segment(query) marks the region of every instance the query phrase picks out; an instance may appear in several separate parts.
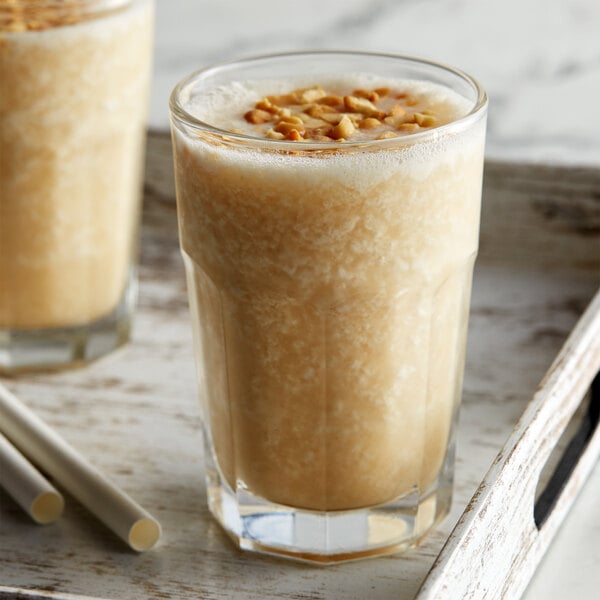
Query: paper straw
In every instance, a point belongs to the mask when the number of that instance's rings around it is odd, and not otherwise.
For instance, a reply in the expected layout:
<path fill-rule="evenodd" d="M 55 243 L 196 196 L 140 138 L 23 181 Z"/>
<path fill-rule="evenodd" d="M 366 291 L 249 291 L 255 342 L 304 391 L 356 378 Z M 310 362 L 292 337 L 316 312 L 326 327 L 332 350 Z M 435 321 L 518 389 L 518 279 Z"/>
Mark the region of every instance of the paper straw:
<path fill-rule="evenodd" d="M 1 384 L 0 385 L 0 430 L 30 459 L 50 475 L 133 549 L 140 552 L 152 548 L 159 539 L 161 531 L 159 523 L 146 511 L 112 483 Z"/>
<path fill-rule="evenodd" d="M 38 472 L 16 448 L 0 433 L 0 486 L 4 488 L 32 519 L 39 524 L 48 524 L 57 520 L 63 512 L 64 502 L 62 495 Z"/>

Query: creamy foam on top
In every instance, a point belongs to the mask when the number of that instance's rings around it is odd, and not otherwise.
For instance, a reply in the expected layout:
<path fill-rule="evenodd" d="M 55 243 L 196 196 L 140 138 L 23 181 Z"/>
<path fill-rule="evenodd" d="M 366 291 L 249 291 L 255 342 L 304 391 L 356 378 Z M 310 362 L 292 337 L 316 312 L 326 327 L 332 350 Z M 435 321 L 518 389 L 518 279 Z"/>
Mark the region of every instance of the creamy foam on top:
<path fill-rule="evenodd" d="M 426 140 L 419 136 L 406 136 L 378 143 L 370 152 L 359 146 L 338 144 L 339 150 L 332 153 L 304 152 L 301 145 L 297 145 L 299 152 L 278 151 L 278 144 L 270 145 L 268 150 L 262 145 L 254 147 L 240 144 L 216 144 L 202 136 L 188 136 L 175 128 L 175 142 L 189 146 L 193 152 L 203 156 L 204 168 L 208 170 L 227 168 L 240 169 L 254 176 L 264 176 L 283 185 L 295 184 L 304 185 L 307 176 L 314 184 L 334 178 L 350 188 L 364 192 L 388 178 L 391 174 L 401 172 L 416 180 L 423 180 L 443 163 L 450 167 L 467 153 L 478 152 L 485 129 L 484 121 L 479 125 L 471 127 L 469 132 L 461 131 L 459 135 L 441 135 L 441 130 L 431 129 Z M 444 104 L 453 121 L 465 116 L 472 109 L 472 102 L 447 87 L 422 81 L 385 79 L 363 74 L 325 79 L 291 77 L 287 79 L 238 81 L 206 89 L 191 86 L 181 92 L 180 101 L 184 108 L 195 117 L 215 127 L 229 131 L 237 129 L 266 143 L 264 135 L 256 135 L 251 126 L 244 118 L 245 112 L 266 95 L 283 94 L 298 88 L 320 85 L 329 90 L 350 91 L 356 88 L 388 86 L 400 89 L 418 97 L 425 96 L 430 102 Z"/>
<path fill-rule="evenodd" d="M 472 107 L 472 102 L 447 87 L 423 81 L 386 79 L 362 73 L 358 73 L 340 77 L 320 78 L 317 82 L 314 78 L 304 77 L 293 77 L 275 80 L 259 80 L 235 81 L 208 89 L 190 89 L 183 96 L 183 106 L 191 115 L 215 127 L 229 131 L 238 130 L 250 135 L 256 135 L 255 128 L 244 119 L 244 114 L 262 98 L 268 96 L 285 94 L 295 89 L 320 85 L 329 92 L 342 96 L 350 93 L 357 88 L 366 88 L 389 87 L 424 100 L 429 104 L 443 106 L 446 114 L 445 122 L 453 121 L 467 114 Z M 259 134 L 255 137 L 265 137 Z"/>

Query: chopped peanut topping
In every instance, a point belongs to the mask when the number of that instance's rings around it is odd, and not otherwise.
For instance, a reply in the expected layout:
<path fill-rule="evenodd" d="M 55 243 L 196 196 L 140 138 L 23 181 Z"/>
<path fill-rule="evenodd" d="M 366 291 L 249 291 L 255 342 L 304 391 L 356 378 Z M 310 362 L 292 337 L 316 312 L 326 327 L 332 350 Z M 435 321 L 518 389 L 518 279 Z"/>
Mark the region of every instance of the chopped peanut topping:
<path fill-rule="evenodd" d="M 385 87 L 380 87 L 373 90 L 357 89 L 347 95 L 332 93 L 320 86 L 298 89 L 282 95 L 267 96 L 255 103 L 254 107 L 244 114 L 245 120 L 255 128 L 256 132 L 269 139 L 300 141 L 340 142 L 390 139 L 420 131 L 446 123 L 438 108 L 425 98 Z"/>
<path fill-rule="evenodd" d="M 285 135 L 283 133 L 277 132 L 273 129 L 272 128 L 267 131 L 266 135 L 268 138 L 277 139 L 285 139 Z"/>
<path fill-rule="evenodd" d="M 336 126 L 334 127 L 332 132 L 335 139 L 348 138 L 354 133 L 355 129 L 354 123 L 351 120 L 348 115 L 344 115 Z"/>
<path fill-rule="evenodd" d="M 389 116 L 395 117 L 404 116 L 407 112 L 405 108 L 400 104 L 395 104 L 389 112 Z"/>
<path fill-rule="evenodd" d="M 299 141 L 303 139 L 302 135 L 300 133 L 297 129 L 291 129 L 287 134 L 286 139 L 293 141 Z"/>
<path fill-rule="evenodd" d="M 284 121 L 280 121 L 274 128 L 275 131 L 286 135 L 290 133 L 291 131 L 295 131 L 301 135 L 305 132 L 303 126 L 295 123 L 291 123 Z"/>
<path fill-rule="evenodd" d="M 359 89 L 354 91 L 352 95 L 357 97 L 366 99 L 374 103 L 376 103 L 379 99 L 379 95 L 376 90 L 370 91 L 362 89 Z"/>
<path fill-rule="evenodd" d="M 360 113 L 366 116 L 380 118 L 383 114 L 371 101 L 364 98 L 353 96 L 344 96 L 344 103 L 347 109 Z"/>
<path fill-rule="evenodd" d="M 306 104 L 314 102 L 326 96 L 326 92 L 322 88 L 318 87 L 313 87 L 315 88 L 310 88 L 302 92 L 300 98 L 302 104 Z"/>
<path fill-rule="evenodd" d="M 271 102 L 268 98 L 264 98 L 255 104 L 255 108 L 259 110 L 265 111 L 271 113 L 277 114 L 279 108 Z"/>
<path fill-rule="evenodd" d="M 363 119 L 360 123 L 360 128 L 365 129 L 370 129 L 380 127 L 382 124 L 380 120 L 372 117 L 370 117 Z"/>
<path fill-rule="evenodd" d="M 13 0 L 0 0 L 0 32 L 13 33 L 28 31 L 40 31 L 79 23 L 89 17 L 82 8 L 81 0 L 56 0 L 52 3 L 20 2 Z"/>
<path fill-rule="evenodd" d="M 414 115 L 415 120 L 420 126 L 427 127 L 433 126 L 435 124 L 436 120 L 434 116 L 416 112 Z"/>
<path fill-rule="evenodd" d="M 400 125 L 401 125 L 406 122 L 404 116 L 389 116 L 384 118 L 384 123 L 390 125 L 396 129 L 400 127 Z"/>
<path fill-rule="evenodd" d="M 260 109 L 255 109 L 247 112 L 244 116 L 246 120 L 250 123 L 256 124 L 260 124 L 265 123 L 271 121 L 273 117 L 270 113 Z"/>
<path fill-rule="evenodd" d="M 403 123 L 397 128 L 401 131 L 411 133 L 415 132 L 419 130 L 419 125 L 416 123 Z"/>
<path fill-rule="evenodd" d="M 339 106 L 343 105 L 344 100 L 341 96 L 333 95 L 326 95 L 319 99 L 317 103 L 330 106 Z"/>

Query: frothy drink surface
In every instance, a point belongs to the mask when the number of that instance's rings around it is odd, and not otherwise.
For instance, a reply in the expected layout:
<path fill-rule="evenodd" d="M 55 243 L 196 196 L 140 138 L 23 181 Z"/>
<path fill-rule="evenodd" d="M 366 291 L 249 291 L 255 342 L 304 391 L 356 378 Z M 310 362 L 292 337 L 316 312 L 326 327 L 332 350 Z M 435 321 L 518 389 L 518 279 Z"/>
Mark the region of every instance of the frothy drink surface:
<path fill-rule="evenodd" d="M 366 148 L 344 142 L 374 140 L 388 130 L 401 137 L 414 132 L 384 121 L 395 102 L 382 103 L 381 98 L 370 101 L 381 114 L 356 116 L 355 137 L 303 132 L 314 147 L 279 150 L 276 144 L 228 142 L 226 137 L 197 134 L 188 137 L 175 127 L 174 136 L 181 241 L 186 261 L 204 401 L 204 411 L 220 471 L 234 491 L 241 486 L 273 502 L 306 509 L 343 510 L 385 503 L 413 491 L 426 492 L 435 482 L 444 461 L 451 423 L 460 393 L 472 265 L 477 249 L 484 125 L 476 125 L 467 136 L 441 130 L 439 135 L 398 144 L 394 138 Z M 381 81 L 360 75 L 330 81 L 239 82 L 188 99 L 187 110 L 215 127 L 270 139 L 280 120 L 252 123 L 249 114 L 265 98 L 317 86 L 342 99 L 359 89 L 387 88 L 416 100 L 405 112 L 428 111 L 437 121 L 415 131 L 433 129 L 468 113 L 470 103 L 445 88 L 409 81 Z M 381 123 L 369 134 L 359 121 L 376 117 Z M 340 141 L 336 148 L 318 152 L 318 142 Z M 343 104 L 339 114 L 356 112 Z"/>

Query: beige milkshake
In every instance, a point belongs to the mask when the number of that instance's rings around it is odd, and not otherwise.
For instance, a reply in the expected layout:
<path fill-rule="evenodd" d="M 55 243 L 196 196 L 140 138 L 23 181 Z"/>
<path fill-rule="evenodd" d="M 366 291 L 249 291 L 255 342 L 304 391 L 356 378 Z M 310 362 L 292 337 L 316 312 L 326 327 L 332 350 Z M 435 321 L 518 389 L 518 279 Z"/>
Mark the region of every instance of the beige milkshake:
<path fill-rule="evenodd" d="M 241 530 L 236 532 L 222 506 L 211 506 L 220 520 L 242 540 L 248 538 L 272 551 L 332 555 L 372 550 L 378 544 L 369 533 L 363 546 L 302 547 L 296 531 L 291 550 L 276 536 L 249 534 L 243 498 L 322 515 L 403 504 L 403 499 L 412 498 L 414 521 L 401 540 L 379 542 L 379 547 L 396 545 L 418 535 L 446 511 L 449 498 L 448 447 L 461 387 L 472 268 L 477 249 L 485 120 L 471 116 L 474 102 L 445 86 L 415 79 L 387 79 L 372 73 L 352 72 L 346 75 L 229 81 L 196 94 L 182 88 L 183 108 L 198 122 L 173 119 L 176 174 L 181 241 L 187 268 L 208 439 L 219 483 L 238 503 Z M 422 502 L 441 493 L 427 518 L 418 515 Z"/>
<path fill-rule="evenodd" d="M 135 251 L 150 65 L 153 5 L 145 0 L 108 2 L 66 0 L 54 3 L 1 0 L 0 5 L 0 276 L 0 343 L 7 358 L 0 367 L 11 369 L 11 346 L 16 336 L 88 325 L 111 315 L 125 298 Z"/>

